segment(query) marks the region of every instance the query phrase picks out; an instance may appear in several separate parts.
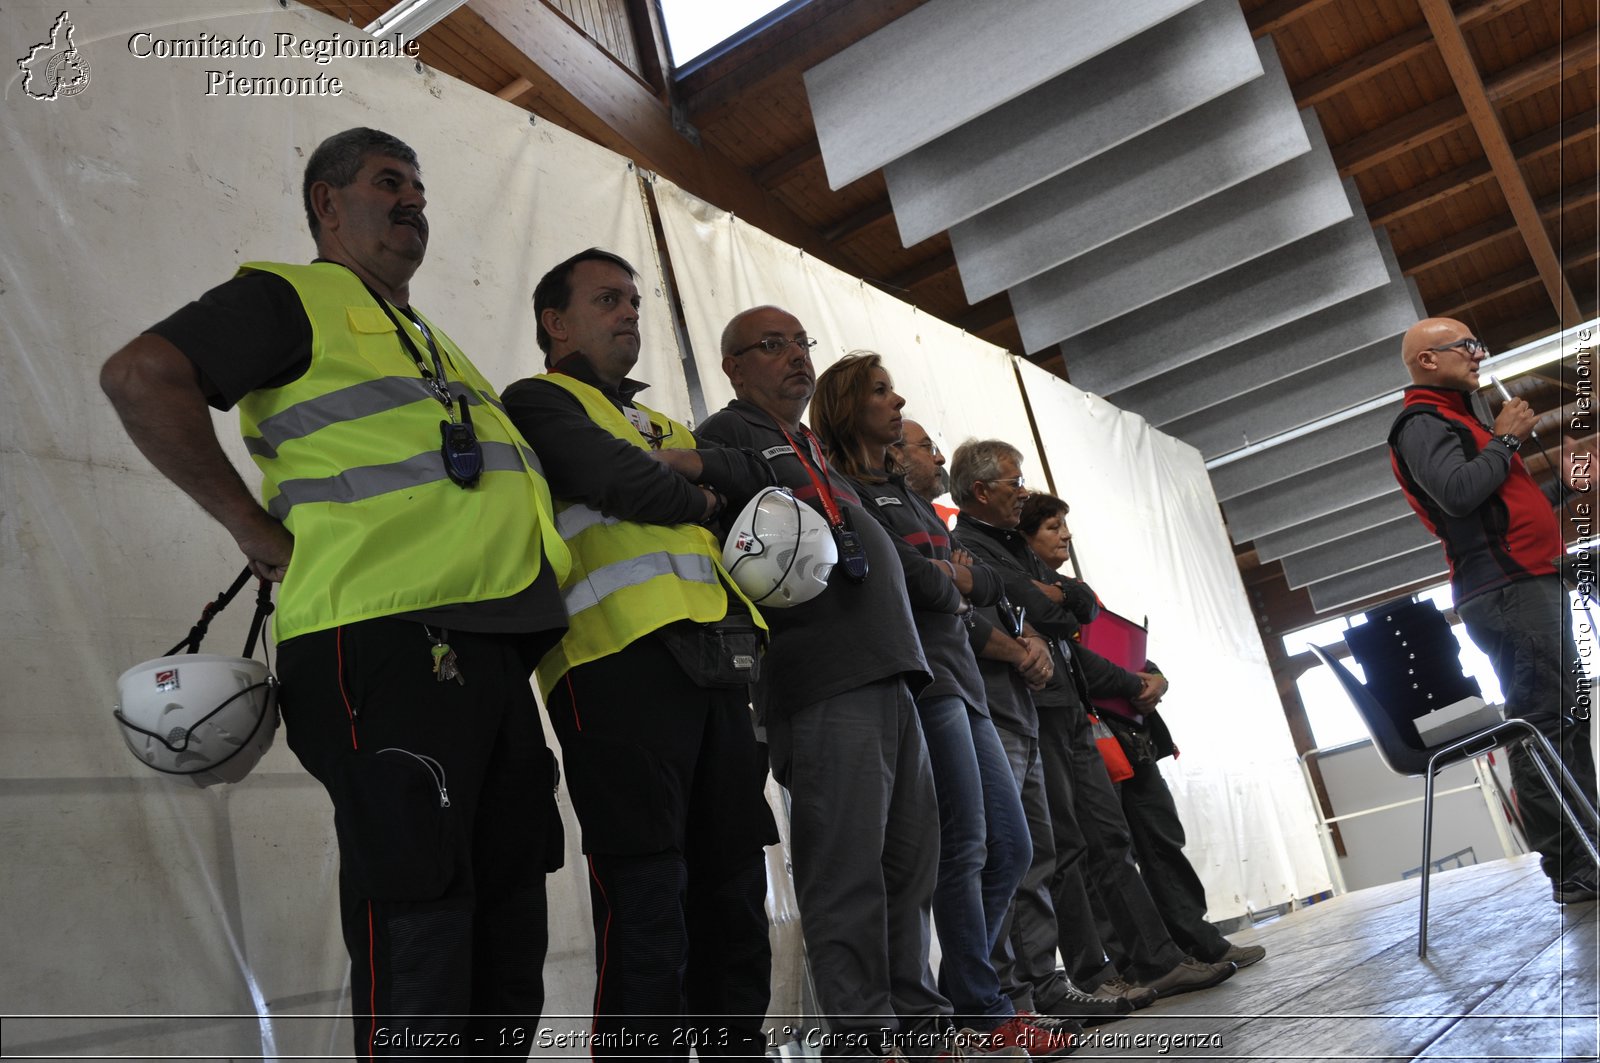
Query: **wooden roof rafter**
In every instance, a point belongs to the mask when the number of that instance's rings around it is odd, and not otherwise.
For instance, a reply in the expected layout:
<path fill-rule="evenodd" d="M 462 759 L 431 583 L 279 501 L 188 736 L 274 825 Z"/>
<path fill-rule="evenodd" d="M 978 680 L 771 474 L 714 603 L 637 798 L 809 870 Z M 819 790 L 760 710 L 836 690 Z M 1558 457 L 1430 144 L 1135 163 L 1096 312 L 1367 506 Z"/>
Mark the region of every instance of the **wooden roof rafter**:
<path fill-rule="evenodd" d="M 1578 304 L 1563 271 L 1562 262 L 1550 238 L 1476 64 L 1468 50 L 1467 42 L 1446 0 L 1418 0 L 1429 24 L 1472 126 L 1477 135 L 1542 282 L 1563 323 L 1577 323 L 1581 317 Z"/>

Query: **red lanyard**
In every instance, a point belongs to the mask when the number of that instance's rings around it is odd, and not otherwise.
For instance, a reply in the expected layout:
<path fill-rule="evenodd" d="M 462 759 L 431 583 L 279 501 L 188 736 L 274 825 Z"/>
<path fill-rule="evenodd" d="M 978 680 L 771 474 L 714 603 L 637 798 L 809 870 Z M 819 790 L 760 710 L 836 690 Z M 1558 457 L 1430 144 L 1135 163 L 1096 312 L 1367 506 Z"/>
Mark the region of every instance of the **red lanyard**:
<path fill-rule="evenodd" d="M 825 473 L 820 475 L 806 459 L 799 446 L 780 423 L 779 429 L 788 441 L 795 456 L 807 473 L 817 492 L 829 525 L 836 530 L 844 529 L 843 516 L 836 502 Z M 812 451 L 812 455 L 825 469 L 825 462 L 821 457 L 814 436 L 806 429 L 801 429 Z"/>

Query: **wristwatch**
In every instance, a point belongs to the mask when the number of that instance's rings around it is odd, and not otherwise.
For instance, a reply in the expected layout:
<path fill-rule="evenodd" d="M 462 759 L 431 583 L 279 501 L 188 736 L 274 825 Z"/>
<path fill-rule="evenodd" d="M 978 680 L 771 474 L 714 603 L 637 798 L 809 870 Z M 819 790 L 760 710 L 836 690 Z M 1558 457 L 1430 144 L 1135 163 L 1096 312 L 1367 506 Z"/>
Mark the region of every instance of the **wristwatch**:
<path fill-rule="evenodd" d="M 1518 452 L 1523 442 L 1516 435 L 1509 433 L 1503 433 L 1493 437 L 1494 440 L 1499 442 L 1513 453 Z"/>

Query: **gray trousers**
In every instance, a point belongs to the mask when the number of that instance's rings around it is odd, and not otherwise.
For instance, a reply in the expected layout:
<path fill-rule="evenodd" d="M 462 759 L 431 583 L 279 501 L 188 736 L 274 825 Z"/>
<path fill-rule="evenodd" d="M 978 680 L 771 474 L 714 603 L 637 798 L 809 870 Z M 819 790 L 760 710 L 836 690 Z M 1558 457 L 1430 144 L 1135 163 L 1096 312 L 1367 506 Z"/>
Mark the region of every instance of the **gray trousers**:
<path fill-rule="evenodd" d="M 1003 990 L 1019 1011 L 1048 1011 L 1065 993 L 1071 983 L 1058 965 L 1058 927 L 1051 886 L 1056 869 L 1056 851 L 1038 739 L 996 725 L 997 730 L 1016 779 L 1033 846 L 1033 858 L 1014 898 L 992 960 Z M 1077 877 L 1076 899 L 1081 905 L 1084 939 L 1071 942 L 1071 951 L 1080 954 L 1098 952 L 1103 970 L 1101 979 L 1115 973 L 1105 959 L 1081 876 Z"/>
<path fill-rule="evenodd" d="M 1516 581 L 1504 587 L 1471 598 L 1457 607 L 1469 635 L 1490 659 L 1504 695 L 1507 718 L 1525 718 L 1548 737 L 1591 804 L 1596 801 L 1596 770 L 1591 750 L 1589 718 L 1575 719 L 1572 711 L 1581 703 L 1577 680 L 1582 664 L 1573 637 L 1567 596 L 1559 577 L 1551 576 Z M 1519 744 L 1507 757 L 1529 844 L 1540 856 L 1545 874 L 1557 883 L 1580 872 L 1591 863 L 1584 848 L 1562 818 L 1556 800 L 1545 785 L 1526 748 Z"/>
<path fill-rule="evenodd" d="M 827 1054 L 842 1056 L 882 1056 L 884 1039 L 895 1034 L 918 1036 L 945 1025 L 952 1007 L 938 992 L 929 964 L 930 912 L 939 856 L 939 815 L 930 765 L 913 698 L 902 679 L 894 678 L 865 686 L 766 720 L 773 777 L 790 792 L 792 864 L 805 944 L 820 1009 L 828 1025 Z"/>

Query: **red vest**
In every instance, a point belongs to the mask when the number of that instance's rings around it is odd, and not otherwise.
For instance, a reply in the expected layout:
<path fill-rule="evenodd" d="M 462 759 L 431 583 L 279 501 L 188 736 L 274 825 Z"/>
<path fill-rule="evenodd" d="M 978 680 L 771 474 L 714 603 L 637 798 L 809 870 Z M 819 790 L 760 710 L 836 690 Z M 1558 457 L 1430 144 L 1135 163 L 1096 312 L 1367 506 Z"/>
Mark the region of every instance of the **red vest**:
<path fill-rule="evenodd" d="M 1392 467 L 1410 505 L 1445 547 L 1456 604 L 1519 579 L 1555 574 L 1555 562 L 1565 550 L 1559 524 L 1550 502 L 1528 472 L 1520 456 L 1512 455 L 1509 471 L 1497 490 L 1471 513 L 1458 517 L 1449 516 L 1417 483 L 1394 448 L 1401 427 L 1410 417 L 1432 415 L 1446 420 L 1461 439 L 1465 457 L 1471 461 L 1493 437 L 1490 430 L 1475 417 L 1468 406 L 1465 392 L 1414 385 L 1406 390 L 1403 408 L 1389 434 Z"/>

